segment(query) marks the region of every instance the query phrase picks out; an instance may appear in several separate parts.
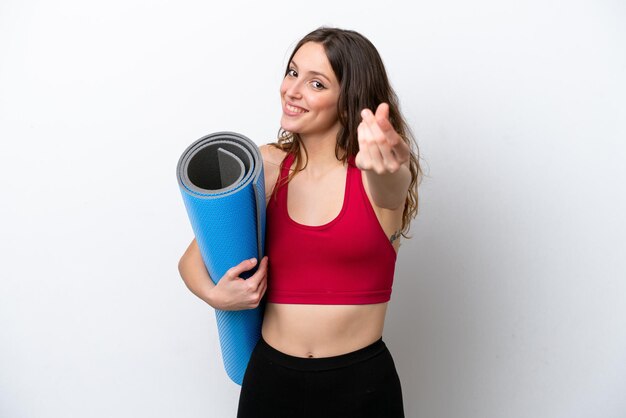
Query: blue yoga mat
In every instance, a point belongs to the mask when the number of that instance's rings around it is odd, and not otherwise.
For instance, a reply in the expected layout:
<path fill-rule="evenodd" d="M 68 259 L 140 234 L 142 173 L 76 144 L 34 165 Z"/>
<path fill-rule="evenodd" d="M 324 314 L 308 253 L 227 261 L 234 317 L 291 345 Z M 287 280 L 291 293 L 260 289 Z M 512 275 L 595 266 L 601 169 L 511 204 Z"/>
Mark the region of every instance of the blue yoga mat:
<path fill-rule="evenodd" d="M 233 132 L 216 132 L 196 140 L 182 153 L 177 166 L 178 182 L 189 219 L 205 264 L 213 281 L 217 283 L 227 270 L 246 259 L 256 257 L 258 261 L 254 269 L 240 276 L 247 279 L 255 272 L 264 254 L 265 220 L 265 190 L 262 157 L 257 145 L 247 137 Z M 225 369 L 231 380 L 240 385 L 252 351 L 260 337 L 264 304 L 254 309 L 235 311 L 215 310 L 222 356 Z"/>

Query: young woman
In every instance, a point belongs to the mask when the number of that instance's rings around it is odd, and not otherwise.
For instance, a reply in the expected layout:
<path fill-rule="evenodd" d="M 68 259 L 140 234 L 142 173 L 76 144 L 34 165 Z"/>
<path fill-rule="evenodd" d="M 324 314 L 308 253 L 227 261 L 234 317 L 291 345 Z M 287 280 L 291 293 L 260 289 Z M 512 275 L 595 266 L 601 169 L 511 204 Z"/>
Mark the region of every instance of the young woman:
<path fill-rule="evenodd" d="M 417 211 L 417 187 L 421 173 L 417 149 L 409 129 L 399 110 L 397 98 L 388 80 L 382 60 L 373 44 L 357 32 L 333 28 L 320 28 L 306 35 L 296 46 L 290 58 L 280 90 L 282 106 L 281 128 L 277 142 L 261 146 L 264 163 L 267 211 L 266 254 L 254 275 L 245 281 L 238 276 L 256 266 L 256 260 L 245 260 L 232 268 L 215 286 L 209 277 L 194 239 L 180 261 L 178 270 L 191 291 L 216 309 L 234 310 L 255 308 L 263 299 L 266 303 L 261 338 L 252 354 L 241 389 L 238 417 L 324 417 L 404 417 L 402 391 L 393 360 L 382 339 L 387 304 L 390 299 L 395 265 L 401 235 L 405 236 Z"/>

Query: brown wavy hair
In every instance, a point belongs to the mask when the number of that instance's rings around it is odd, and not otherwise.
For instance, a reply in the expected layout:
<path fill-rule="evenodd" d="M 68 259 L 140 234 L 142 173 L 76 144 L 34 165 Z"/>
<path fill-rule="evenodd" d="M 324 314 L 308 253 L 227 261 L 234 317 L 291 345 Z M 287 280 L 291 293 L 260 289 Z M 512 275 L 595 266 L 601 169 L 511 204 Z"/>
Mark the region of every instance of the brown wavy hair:
<path fill-rule="evenodd" d="M 320 27 L 303 37 L 296 45 L 287 63 L 286 76 L 292 59 L 301 46 L 309 42 L 319 43 L 324 47 L 327 57 L 340 84 L 340 91 L 337 106 L 341 127 L 337 135 L 335 154 L 337 159 L 344 162 L 351 156 L 356 156 L 359 150 L 357 128 L 361 121 L 360 111 L 365 108 L 375 111 L 378 105 L 384 102 L 389 104 L 389 119 L 391 124 L 411 149 L 409 166 L 412 177 L 404 207 L 401 231 L 404 238 L 411 238 L 407 235 L 411 221 L 417 215 L 418 205 L 418 186 L 422 176 L 419 149 L 409 126 L 400 111 L 398 98 L 389 81 L 384 64 L 376 48 L 367 38 L 355 31 L 336 28 Z M 295 168 L 285 181 L 290 181 L 297 172 L 303 170 L 307 165 L 298 159 L 301 147 L 306 157 L 306 149 L 298 134 L 286 131 L 279 128 L 277 143 L 269 144 L 294 156 Z M 274 194 L 279 186 L 274 187 Z"/>

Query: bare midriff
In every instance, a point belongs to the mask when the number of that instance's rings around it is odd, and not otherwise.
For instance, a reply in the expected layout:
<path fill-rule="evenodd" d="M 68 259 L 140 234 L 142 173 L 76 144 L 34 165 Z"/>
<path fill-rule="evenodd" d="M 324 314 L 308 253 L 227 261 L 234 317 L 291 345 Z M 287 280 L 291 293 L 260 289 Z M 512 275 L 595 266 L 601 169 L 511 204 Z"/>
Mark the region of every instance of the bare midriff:
<path fill-rule="evenodd" d="M 264 340 L 271 346 L 288 355 L 305 358 L 316 358 L 336 356 L 354 351 L 367 346 L 379 339 L 383 332 L 387 303 L 364 305 L 324 305 L 267 303 L 263 322 L 262 333 Z"/>

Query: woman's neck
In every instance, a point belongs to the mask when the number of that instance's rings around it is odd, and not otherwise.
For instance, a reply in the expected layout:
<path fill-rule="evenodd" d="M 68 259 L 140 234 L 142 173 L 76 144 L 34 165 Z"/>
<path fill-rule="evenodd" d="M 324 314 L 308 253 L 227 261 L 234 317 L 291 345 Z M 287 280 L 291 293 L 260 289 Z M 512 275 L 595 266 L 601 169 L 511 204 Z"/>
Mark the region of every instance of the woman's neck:
<path fill-rule="evenodd" d="M 306 148 L 306 157 L 303 148 L 300 152 L 299 158 L 307 164 L 306 169 L 310 174 L 315 175 L 321 174 L 344 164 L 335 156 L 336 142 L 336 135 L 327 135 L 322 137 L 318 136 L 308 136 L 300 138 L 304 147 Z"/>

